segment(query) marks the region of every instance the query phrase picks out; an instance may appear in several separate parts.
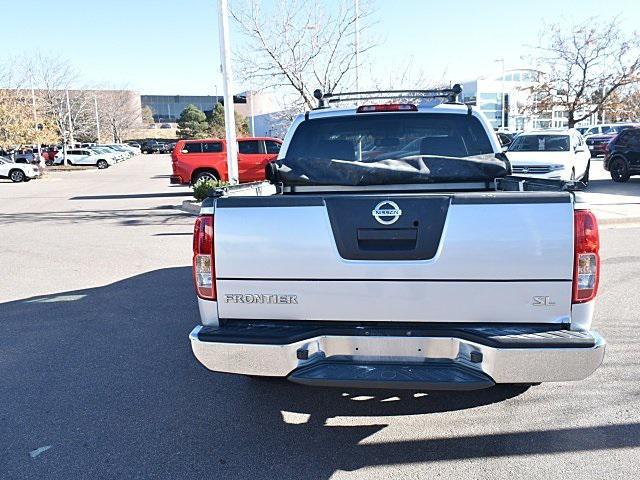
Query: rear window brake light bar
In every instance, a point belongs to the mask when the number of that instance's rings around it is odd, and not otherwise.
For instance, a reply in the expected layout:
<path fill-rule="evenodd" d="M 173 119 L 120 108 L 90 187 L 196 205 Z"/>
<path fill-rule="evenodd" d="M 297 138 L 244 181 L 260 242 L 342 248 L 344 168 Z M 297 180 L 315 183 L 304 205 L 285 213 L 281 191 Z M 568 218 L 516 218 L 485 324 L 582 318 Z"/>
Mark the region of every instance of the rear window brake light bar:
<path fill-rule="evenodd" d="M 377 105 L 364 105 L 357 108 L 356 112 L 359 113 L 382 112 L 401 111 L 418 111 L 417 106 L 412 104 L 381 104 Z"/>

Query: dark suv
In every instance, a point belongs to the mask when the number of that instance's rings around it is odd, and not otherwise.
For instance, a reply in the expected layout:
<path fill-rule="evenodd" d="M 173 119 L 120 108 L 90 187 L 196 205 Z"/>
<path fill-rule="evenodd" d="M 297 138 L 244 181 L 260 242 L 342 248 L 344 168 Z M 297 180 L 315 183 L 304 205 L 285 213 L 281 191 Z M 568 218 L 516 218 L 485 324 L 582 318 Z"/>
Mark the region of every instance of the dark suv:
<path fill-rule="evenodd" d="M 640 175 L 640 128 L 626 128 L 608 143 L 604 161 L 604 169 L 610 172 L 612 179 L 617 182 L 624 182 L 628 181 L 631 175 Z"/>
<path fill-rule="evenodd" d="M 142 145 L 141 149 L 141 153 L 146 153 L 150 154 L 155 153 L 162 153 L 161 150 L 162 145 L 158 142 L 154 140 L 148 140 L 150 141 L 145 141 Z"/>

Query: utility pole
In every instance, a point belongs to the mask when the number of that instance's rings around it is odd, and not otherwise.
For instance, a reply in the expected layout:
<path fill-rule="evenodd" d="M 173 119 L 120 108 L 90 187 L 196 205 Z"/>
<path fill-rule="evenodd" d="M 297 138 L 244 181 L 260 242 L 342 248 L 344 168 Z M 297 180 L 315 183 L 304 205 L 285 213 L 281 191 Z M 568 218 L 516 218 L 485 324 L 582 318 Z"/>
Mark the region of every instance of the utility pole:
<path fill-rule="evenodd" d="M 505 62 L 504 58 L 501 58 L 494 61 L 497 62 L 501 62 L 502 67 L 501 88 L 501 127 L 504 128 L 505 126 L 505 69 Z"/>
<path fill-rule="evenodd" d="M 63 142 L 62 146 L 63 152 L 63 165 L 66 166 L 68 165 L 67 156 L 67 139 L 68 133 L 66 129 L 63 129 L 62 133 L 63 137 Z"/>
<path fill-rule="evenodd" d="M 218 4 L 219 8 L 219 34 L 221 66 L 223 85 L 225 124 L 227 154 L 228 180 L 230 185 L 234 185 L 238 184 L 238 150 L 234 112 L 232 81 L 231 57 L 229 39 L 228 8 L 228 0 L 219 0 Z"/>
<path fill-rule="evenodd" d="M 604 124 L 605 122 L 605 103 L 604 101 L 606 89 L 604 82 L 603 81 L 602 92 L 602 100 L 603 98 L 601 112 L 602 112 L 601 119 L 601 124 Z"/>
<path fill-rule="evenodd" d="M 354 0 L 355 2 L 354 8 L 355 10 L 354 26 L 355 30 L 355 58 L 356 66 L 355 70 L 356 82 L 356 91 L 359 91 L 359 53 L 360 47 L 359 42 L 360 44 L 359 37 L 359 0 Z"/>
<path fill-rule="evenodd" d="M 249 92 L 250 98 L 250 109 L 251 129 L 251 136 L 255 138 L 255 127 L 254 118 L 253 97 L 254 93 L 255 92 L 251 91 Z"/>
<path fill-rule="evenodd" d="M 355 39 L 355 77 L 356 91 L 360 91 L 359 88 L 359 52 L 360 48 L 359 41 L 359 0 L 354 0 L 354 17 Z M 357 161 L 362 161 L 362 139 L 359 139 L 357 147 Z"/>
<path fill-rule="evenodd" d="M 35 90 L 33 86 L 33 78 L 32 81 L 31 90 L 32 100 L 33 120 L 34 124 L 35 140 L 37 144 L 37 159 L 39 163 L 42 157 L 41 154 L 41 148 L 39 130 L 39 126 L 37 120 L 36 98 L 35 94 Z M 44 169 L 45 165 L 44 163 L 40 168 Z"/>
<path fill-rule="evenodd" d="M 65 91 L 66 97 L 67 114 L 68 118 L 69 136 L 69 141 L 72 145 L 72 147 L 74 142 L 73 133 L 73 129 L 71 113 L 70 106 L 69 94 L 68 90 Z M 65 160 L 65 165 L 66 163 L 66 158 Z"/>
<path fill-rule="evenodd" d="M 96 123 L 97 143 L 99 144 L 101 143 L 100 134 L 100 126 L 99 117 L 98 106 L 97 97 L 94 93 L 94 99 L 95 115 Z"/>
<path fill-rule="evenodd" d="M 606 84 L 604 80 L 603 79 L 602 86 L 602 93 L 601 114 L 601 124 L 604 124 L 606 119 L 605 118 L 605 102 L 606 88 Z M 607 73 L 607 59 L 605 56 L 604 60 L 603 71 Z"/>

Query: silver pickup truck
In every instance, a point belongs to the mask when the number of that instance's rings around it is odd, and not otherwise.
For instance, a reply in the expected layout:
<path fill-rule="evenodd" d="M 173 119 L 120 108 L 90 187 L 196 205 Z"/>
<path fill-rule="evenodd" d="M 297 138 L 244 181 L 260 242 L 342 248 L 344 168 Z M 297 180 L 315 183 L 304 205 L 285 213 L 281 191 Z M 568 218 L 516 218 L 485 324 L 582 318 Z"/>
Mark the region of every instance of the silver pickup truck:
<path fill-rule="evenodd" d="M 193 269 L 202 323 L 189 334 L 195 357 L 209 370 L 253 376 L 275 376 L 306 385 L 456 390 L 474 390 L 501 384 L 528 384 L 585 379 L 596 370 L 604 358 L 605 342 L 591 327 L 600 268 L 597 220 L 565 182 L 514 177 L 489 122 L 480 111 L 457 102 L 455 90 L 410 92 L 418 100 L 402 103 L 381 102 L 375 95 L 355 107 L 337 108 L 332 105 L 349 97 L 319 96 L 322 106 L 297 118 L 288 131 L 277 161 L 268 167 L 268 179 L 278 187 L 276 195 L 211 197 L 205 200 L 195 223 Z M 436 106 L 421 99 L 443 98 Z"/>

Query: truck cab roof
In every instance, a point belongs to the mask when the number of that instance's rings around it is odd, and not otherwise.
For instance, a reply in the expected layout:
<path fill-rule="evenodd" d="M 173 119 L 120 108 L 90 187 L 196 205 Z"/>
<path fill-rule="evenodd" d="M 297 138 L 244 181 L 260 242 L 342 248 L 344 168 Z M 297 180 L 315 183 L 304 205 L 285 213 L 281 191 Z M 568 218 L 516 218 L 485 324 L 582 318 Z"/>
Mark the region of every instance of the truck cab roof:
<path fill-rule="evenodd" d="M 477 111 L 477 109 L 464 104 L 442 103 L 435 105 L 416 105 L 418 111 L 412 112 L 403 112 L 407 114 L 416 113 L 451 113 L 466 114 L 470 111 Z M 345 116 L 358 114 L 357 110 L 360 106 L 381 104 L 379 102 L 367 102 L 357 106 L 341 107 L 330 107 L 311 110 L 306 114 L 300 117 L 307 115 L 309 119 L 320 118 L 335 116 Z M 397 113 L 393 111 L 387 112 L 375 112 L 376 114 Z M 410 102 L 397 102 L 404 104 L 413 104 Z"/>

